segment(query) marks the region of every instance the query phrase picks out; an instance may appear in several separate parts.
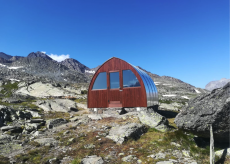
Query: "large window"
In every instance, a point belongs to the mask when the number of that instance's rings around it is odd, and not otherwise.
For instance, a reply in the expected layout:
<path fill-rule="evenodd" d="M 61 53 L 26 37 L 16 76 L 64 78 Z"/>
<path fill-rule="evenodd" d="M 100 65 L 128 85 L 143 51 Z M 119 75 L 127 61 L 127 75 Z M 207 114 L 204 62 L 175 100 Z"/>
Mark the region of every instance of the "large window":
<path fill-rule="evenodd" d="M 130 87 L 139 87 L 140 85 L 140 84 L 137 78 L 131 70 L 123 70 L 123 88 Z"/>
<path fill-rule="evenodd" d="M 93 88 L 92 90 L 103 89 L 107 89 L 107 79 L 106 72 L 102 72 L 100 73 L 99 73 L 94 83 Z"/>
<path fill-rule="evenodd" d="M 111 72 L 110 75 L 110 89 L 120 88 L 119 76 L 119 72 Z"/>

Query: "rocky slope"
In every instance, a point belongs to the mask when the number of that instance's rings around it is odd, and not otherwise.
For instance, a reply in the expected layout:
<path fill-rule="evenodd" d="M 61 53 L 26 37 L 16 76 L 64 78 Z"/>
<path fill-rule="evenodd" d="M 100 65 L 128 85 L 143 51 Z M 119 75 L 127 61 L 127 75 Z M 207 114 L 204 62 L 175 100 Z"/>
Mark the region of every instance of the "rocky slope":
<path fill-rule="evenodd" d="M 0 52 L 0 58 L 2 58 L 8 60 L 11 58 L 13 57 L 10 55 L 8 55 L 2 52 Z"/>
<path fill-rule="evenodd" d="M 230 82 L 223 87 L 223 88 L 214 90 L 210 93 L 203 95 L 201 95 L 197 97 L 190 101 L 189 102 L 187 107 L 183 108 L 181 113 L 179 113 L 175 119 L 175 123 L 177 124 L 178 128 L 185 130 L 191 131 L 197 135 L 203 137 L 209 138 L 210 134 L 209 129 L 211 124 L 213 127 L 213 132 L 215 141 L 224 142 L 229 142 L 230 134 L 229 128 L 230 122 L 230 86 Z"/>
<path fill-rule="evenodd" d="M 216 81 L 212 81 L 208 83 L 205 87 L 205 89 L 208 89 L 206 90 L 212 91 L 213 89 L 220 88 L 227 84 L 229 81 L 230 83 L 230 79 L 223 78 L 221 79 Z"/>
<path fill-rule="evenodd" d="M 138 66 L 138 68 L 139 68 L 145 72 L 151 77 L 154 82 L 156 86 L 158 91 L 159 103 L 161 109 L 171 110 L 180 111 L 180 109 L 186 105 L 189 100 L 194 98 L 199 95 L 206 93 L 210 92 L 209 91 L 204 89 L 198 88 L 195 87 L 178 79 L 172 77 L 166 76 L 160 76 L 147 71 L 144 69 Z"/>
<path fill-rule="evenodd" d="M 178 130 L 176 126 L 172 122 L 172 115 L 164 111 L 160 114 L 150 109 L 143 108 L 138 112 L 134 109 L 126 109 L 125 113 L 118 109 L 110 109 L 104 110 L 101 114 L 89 113 L 90 109 L 85 106 L 87 96 L 84 91 L 88 84 L 68 84 L 70 85 L 55 83 L 51 84 L 38 82 L 16 82 L 4 80 L 0 80 L 0 158 L 1 162 L 9 163 L 9 161 L 17 163 L 63 163 L 77 163 L 88 164 L 93 162 L 106 164 L 115 163 L 155 163 L 159 164 L 166 163 L 188 163 L 192 164 L 201 163 L 205 163 L 209 161 L 209 149 L 198 147 L 194 139 L 194 135 Z M 228 162 L 228 156 L 224 159 Z M 222 155 L 223 151 L 217 154 Z M 55 94 L 59 94 L 57 98 Z M 203 143 L 207 143 L 201 139 Z"/>
<path fill-rule="evenodd" d="M 65 66 L 60 63 L 57 62 L 52 59 L 47 55 L 41 52 L 35 52 L 37 53 L 32 52 L 26 57 L 13 57 L 9 59 L 7 63 L 4 63 L 0 64 L 1 70 L 1 77 L 8 79 L 12 79 L 19 80 L 27 79 L 32 80 L 37 79 L 45 81 L 56 81 L 60 82 L 79 83 L 83 83 L 89 81 L 88 77 L 83 74 L 83 73 L 71 70 Z"/>
<path fill-rule="evenodd" d="M 61 62 L 60 63 L 65 66 L 71 70 L 83 73 L 85 73 L 86 70 L 90 70 L 89 68 L 78 61 L 74 59 L 70 58 L 68 58 Z"/>

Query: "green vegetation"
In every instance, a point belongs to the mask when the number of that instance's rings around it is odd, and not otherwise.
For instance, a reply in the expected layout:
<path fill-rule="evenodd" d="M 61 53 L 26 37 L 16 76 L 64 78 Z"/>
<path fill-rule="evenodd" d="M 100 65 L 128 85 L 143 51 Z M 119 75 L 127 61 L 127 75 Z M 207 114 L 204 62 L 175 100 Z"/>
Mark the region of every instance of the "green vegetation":
<path fill-rule="evenodd" d="M 83 103 L 83 104 L 87 103 L 87 99 L 75 99 L 74 101 L 78 103 Z"/>
<path fill-rule="evenodd" d="M 0 87 L 4 88 L 0 91 L 0 93 L 5 95 L 5 97 L 9 97 L 12 96 L 12 92 L 18 89 L 18 82 L 12 83 L 9 81 L 8 82 Z"/>
<path fill-rule="evenodd" d="M 87 94 L 89 92 L 87 90 L 83 90 L 82 89 L 81 94 Z"/>
<path fill-rule="evenodd" d="M 61 112 L 54 112 L 50 111 L 47 113 L 43 113 L 45 114 L 41 117 L 46 120 L 60 118 L 65 118 L 63 119 L 69 120 L 70 116 L 70 114 L 69 113 Z"/>
<path fill-rule="evenodd" d="M 50 147 L 44 146 L 45 147 L 34 149 L 27 152 L 29 153 L 25 154 L 21 154 L 16 156 L 15 155 L 17 163 L 21 163 L 19 162 L 26 163 L 31 163 L 36 164 L 45 163 L 47 160 L 47 158 L 42 158 L 46 155 L 47 155 L 50 149 Z"/>
<path fill-rule="evenodd" d="M 170 104 L 174 102 L 175 101 L 163 100 L 159 100 L 159 104 L 160 103 Z"/>
<path fill-rule="evenodd" d="M 0 164 L 9 164 L 10 163 L 9 158 L 5 157 L 0 155 Z"/>
<path fill-rule="evenodd" d="M 77 158 L 76 158 L 70 163 L 73 164 L 81 164 L 81 159 Z"/>

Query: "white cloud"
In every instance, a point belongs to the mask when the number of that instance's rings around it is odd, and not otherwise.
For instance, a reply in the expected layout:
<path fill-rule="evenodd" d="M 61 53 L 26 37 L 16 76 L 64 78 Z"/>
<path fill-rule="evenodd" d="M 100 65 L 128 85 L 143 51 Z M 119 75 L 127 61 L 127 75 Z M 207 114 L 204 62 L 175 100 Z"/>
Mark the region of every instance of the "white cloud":
<path fill-rule="evenodd" d="M 64 55 L 65 54 L 59 55 L 55 54 L 51 54 L 47 56 L 51 57 L 53 60 L 59 61 L 57 62 L 60 62 L 68 58 L 70 58 L 69 55 L 70 54 Z"/>
<path fill-rule="evenodd" d="M 47 53 L 44 51 L 40 51 L 45 54 Z"/>

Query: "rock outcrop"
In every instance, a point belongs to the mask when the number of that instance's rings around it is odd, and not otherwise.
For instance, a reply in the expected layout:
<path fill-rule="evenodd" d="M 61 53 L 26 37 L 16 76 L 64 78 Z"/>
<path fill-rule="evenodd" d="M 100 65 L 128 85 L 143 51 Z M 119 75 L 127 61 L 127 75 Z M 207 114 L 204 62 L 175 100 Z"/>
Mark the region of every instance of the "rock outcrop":
<path fill-rule="evenodd" d="M 155 128 L 159 130 L 160 131 L 164 132 L 169 130 L 168 124 L 168 120 L 163 116 L 162 116 L 159 114 L 151 110 L 152 111 L 140 111 L 138 115 L 139 119 L 143 125 L 144 124 L 150 126 L 151 128 Z"/>
<path fill-rule="evenodd" d="M 216 81 L 212 81 L 208 83 L 205 87 L 205 89 L 208 89 L 206 90 L 212 91 L 213 89 L 220 88 L 227 84 L 229 81 L 230 83 L 230 79 L 223 78 L 221 79 Z"/>
<path fill-rule="evenodd" d="M 178 114 L 176 118 L 175 117 L 175 122 L 178 127 L 178 128 L 190 131 L 201 137 L 209 138 L 210 133 L 209 130 L 209 124 L 212 124 L 213 128 L 214 138 L 217 142 L 217 140 L 221 142 L 229 142 L 229 138 L 230 112 L 230 82 L 229 82 L 222 88 L 213 90 L 211 93 L 202 95 L 195 98 L 191 100 L 186 108 L 182 110 L 182 112 Z"/>
<path fill-rule="evenodd" d="M 56 99 L 52 100 L 40 100 L 36 102 L 36 105 L 43 109 L 43 110 L 47 112 L 50 111 L 67 112 L 73 111 L 77 111 L 77 105 L 74 101 L 66 99 Z"/>
<path fill-rule="evenodd" d="M 111 139 L 116 142 L 120 144 L 121 144 L 129 138 L 131 138 L 138 139 L 146 130 L 145 126 L 140 124 L 132 123 L 131 124 L 127 124 L 122 126 L 117 127 L 113 127 L 110 131 L 108 136 L 105 136 L 110 139 Z"/>

